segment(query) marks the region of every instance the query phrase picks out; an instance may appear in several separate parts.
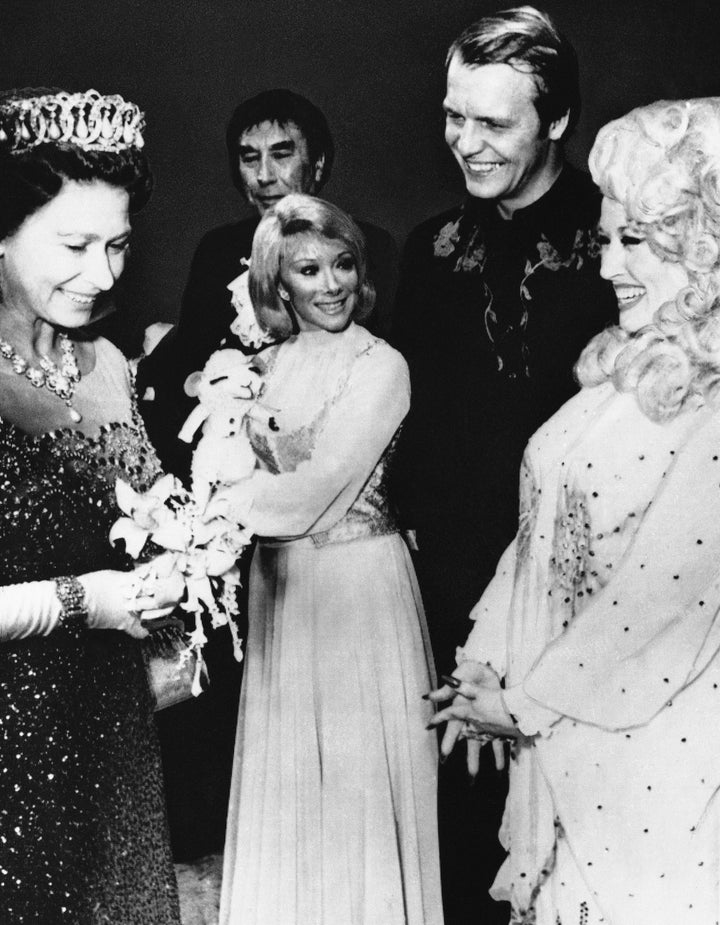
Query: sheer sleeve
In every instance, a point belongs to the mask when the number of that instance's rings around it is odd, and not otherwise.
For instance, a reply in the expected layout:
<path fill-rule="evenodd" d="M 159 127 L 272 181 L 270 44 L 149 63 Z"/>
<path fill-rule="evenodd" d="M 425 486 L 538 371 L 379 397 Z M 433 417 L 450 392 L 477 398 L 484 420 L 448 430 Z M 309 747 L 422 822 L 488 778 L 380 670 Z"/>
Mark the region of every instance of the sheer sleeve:
<path fill-rule="evenodd" d="M 516 541 L 513 541 L 502 556 L 494 577 L 478 602 L 470 613 L 470 619 L 474 621 L 474 625 L 463 647 L 458 650 L 459 659 L 468 658 L 490 665 L 501 677 L 505 676 L 507 669 L 507 640 L 509 611 L 513 594 L 516 560 Z"/>
<path fill-rule="evenodd" d="M 564 634 L 547 646 L 524 681 L 523 691 L 538 703 L 569 717 L 610 729 L 620 729 L 646 723 L 701 673 L 720 647 L 720 419 L 706 417 L 703 425 L 693 432 L 664 480 L 615 576 L 572 623 Z"/>
<path fill-rule="evenodd" d="M 343 389 L 330 404 L 307 458 L 292 471 L 272 472 L 258 468 L 251 478 L 232 488 L 228 495 L 229 512 L 258 536 L 295 537 L 328 529 L 347 513 L 409 410 L 409 379 L 406 364 L 401 355 L 382 343 L 356 358 Z"/>
<path fill-rule="evenodd" d="M 508 670 L 508 633 L 511 607 L 515 590 L 515 577 L 519 536 L 507 549 L 501 559 L 494 578 L 469 616 L 475 623 L 464 646 L 458 650 L 458 660 L 471 659 L 491 666 L 501 678 L 505 678 Z M 525 735 L 547 734 L 552 726 L 561 718 L 557 712 L 547 709 L 527 695 L 522 685 L 518 684 L 505 689 L 503 697 L 506 707 L 516 720 L 521 732 Z"/>
<path fill-rule="evenodd" d="M 470 618 L 475 624 L 462 651 L 462 655 L 491 665 L 501 677 L 505 677 L 509 668 L 508 659 L 509 632 L 512 607 L 518 604 L 517 577 L 520 566 L 527 568 L 533 556 L 532 536 L 538 516 L 538 509 L 541 492 L 541 468 L 538 463 L 535 443 L 531 441 L 525 450 L 520 471 L 518 531 L 514 540 L 506 550 L 500 560 L 493 579 L 470 614 Z"/>

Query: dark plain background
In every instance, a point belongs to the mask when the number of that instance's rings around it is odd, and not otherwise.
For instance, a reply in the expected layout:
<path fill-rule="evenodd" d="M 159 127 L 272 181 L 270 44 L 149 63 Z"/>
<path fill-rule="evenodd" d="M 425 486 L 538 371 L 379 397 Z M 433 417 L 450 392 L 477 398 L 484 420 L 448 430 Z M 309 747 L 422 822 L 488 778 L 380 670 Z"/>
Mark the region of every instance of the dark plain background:
<path fill-rule="evenodd" d="M 336 167 L 323 194 L 357 216 L 387 228 L 401 245 L 407 232 L 421 220 L 456 203 L 463 193 L 458 171 L 443 141 L 444 56 L 448 45 L 467 24 L 484 15 L 514 4 L 461 0 L 193 0 L 0 0 L 0 87 L 47 86 L 123 93 L 147 111 L 147 146 L 157 181 L 152 203 L 136 219 L 132 256 L 117 296 L 118 309 L 108 332 L 127 352 L 138 352 L 143 327 L 154 320 L 175 321 L 192 253 L 206 230 L 248 213 L 229 179 L 224 142 L 224 126 L 238 100 L 273 86 L 286 86 L 307 96 L 326 112 L 337 145 Z M 720 94 L 720 2 L 714 0 L 550 0 L 541 4 L 575 45 L 580 59 L 584 107 L 579 128 L 567 147 L 570 160 L 583 167 L 597 129 L 634 106 L 657 99 Z"/>

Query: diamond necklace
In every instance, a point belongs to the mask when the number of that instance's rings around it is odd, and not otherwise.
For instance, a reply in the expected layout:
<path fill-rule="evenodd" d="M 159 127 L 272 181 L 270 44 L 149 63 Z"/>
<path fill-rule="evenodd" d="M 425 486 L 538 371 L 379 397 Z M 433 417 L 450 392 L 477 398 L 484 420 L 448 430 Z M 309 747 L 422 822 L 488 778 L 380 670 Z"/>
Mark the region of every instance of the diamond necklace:
<path fill-rule="evenodd" d="M 46 355 L 40 361 L 40 369 L 35 368 L 22 358 L 8 342 L 0 338 L 0 356 L 10 362 L 15 372 L 24 377 L 36 388 L 46 388 L 61 399 L 69 409 L 70 418 L 76 423 L 82 421 L 82 416 L 72 405 L 76 384 L 81 380 L 81 374 L 77 364 L 72 341 L 65 333 L 58 334 L 62 357 L 60 368 Z"/>

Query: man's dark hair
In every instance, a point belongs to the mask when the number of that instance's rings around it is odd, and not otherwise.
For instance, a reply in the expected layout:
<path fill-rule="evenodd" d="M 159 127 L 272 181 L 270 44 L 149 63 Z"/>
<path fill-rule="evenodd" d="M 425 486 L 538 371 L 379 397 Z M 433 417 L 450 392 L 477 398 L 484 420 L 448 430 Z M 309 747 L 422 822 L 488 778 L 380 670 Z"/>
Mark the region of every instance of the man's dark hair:
<path fill-rule="evenodd" d="M 329 178 L 334 158 L 334 145 L 325 116 L 315 105 L 302 96 L 287 89 L 269 89 L 240 103 L 235 109 L 226 129 L 226 141 L 232 180 L 238 190 L 244 191 L 239 172 L 239 141 L 244 132 L 265 122 L 276 123 L 283 127 L 292 122 L 301 132 L 307 143 L 310 162 L 314 167 L 320 159 L 324 158 L 322 173 L 314 191 L 319 191 Z"/>
<path fill-rule="evenodd" d="M 544 130 L 569 111 L 569 121 L 564 137 L 569 135 L 577 123 L 581 106 L 577 57 L 573 46 L 556 28 L 550 17 L 531 6 L 523 6 L 502 11 L 482 19 L 467 28 L 451 45 L 446 58 L 446 66 L 456 54 L 465 66 L 476 67 L 491 64 L 506 64 L 533 77 L 537 90 L 535 105 Z"/>

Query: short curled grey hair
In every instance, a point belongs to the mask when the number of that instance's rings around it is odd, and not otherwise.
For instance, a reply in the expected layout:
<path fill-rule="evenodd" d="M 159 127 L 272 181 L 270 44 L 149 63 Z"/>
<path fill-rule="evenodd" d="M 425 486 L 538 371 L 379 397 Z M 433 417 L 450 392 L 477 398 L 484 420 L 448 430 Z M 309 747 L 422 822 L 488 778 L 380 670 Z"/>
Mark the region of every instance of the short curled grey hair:
<path fill-rule="evenodd" d="M 575 369 L 581 385 L 592 386 L 611 379 L 620 391 L 635 391 L 641 409 L 654 421 L 672 420 L 690 401 L 720 405 L 720 133 L 720 97 L 680 101 L 661 101 L 639 108 L 601 128 L 590 154 L 590 172 L 604 195 L 624 206 L 630 229 L 646 240 L 653 252 L 661 259 L 683 265 L 691 284 L 659 308 L 652 324 L 631 335 L 617 327 L 604 331 L 588 344 Z"/>
<path fill-rule="evenodd" d="M 367 275 L 366 249 L 364 236 L 350 216 L 334 205 L 324 200 L 301 193 L 294 193 L 286 196 L 264 214 L 256 230 L 253 240 L 249 276 L 249 292 L 259 324 L 278 339 L 283 339 L 295 332 L 293 318 L 278 291 L 282 262 L 290 254 L 298 238 L 330 239 L 342 242 L 353 257 L 358 275 L 358 291 L 353 319 L 363 321 L 371 313 L 375 300 L 375 290 Z"/>

